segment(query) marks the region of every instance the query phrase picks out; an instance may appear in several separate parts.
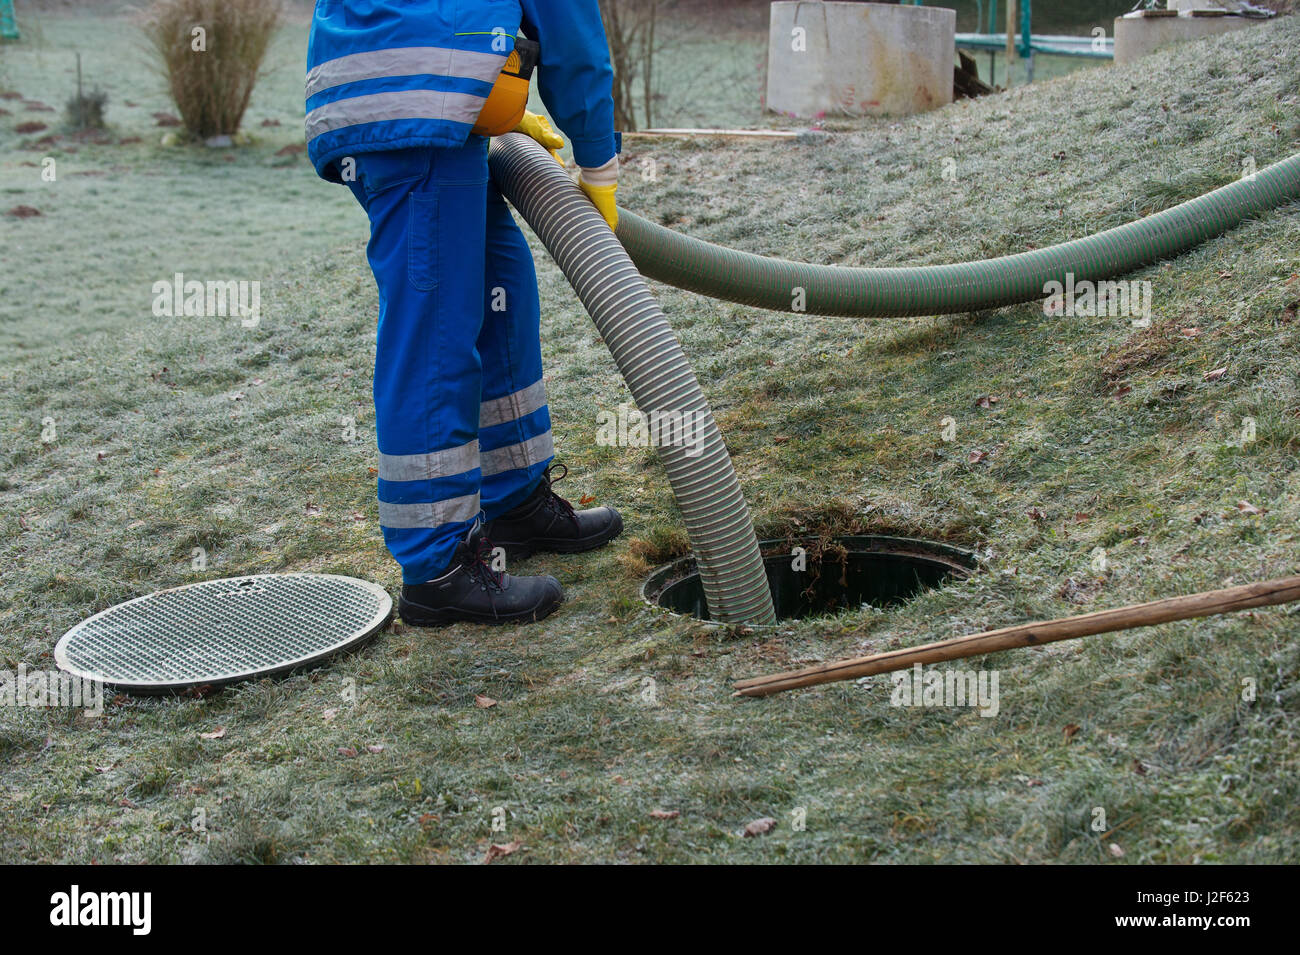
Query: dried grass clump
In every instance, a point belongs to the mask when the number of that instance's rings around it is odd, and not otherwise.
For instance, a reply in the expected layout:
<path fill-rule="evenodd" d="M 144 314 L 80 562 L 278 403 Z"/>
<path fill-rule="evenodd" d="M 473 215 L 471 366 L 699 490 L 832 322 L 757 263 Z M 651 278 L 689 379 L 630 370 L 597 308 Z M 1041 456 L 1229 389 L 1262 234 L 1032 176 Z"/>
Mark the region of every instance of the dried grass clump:
<path fill-rule="evenodd" d="M 205 139 L 237 132 L 260 72 L 269 43 L 281 21 L 281 0 L 156 0 L 143 15 L 143 30 L 161 59 L 170 92 L 186 129 L 193 135 Z"/>

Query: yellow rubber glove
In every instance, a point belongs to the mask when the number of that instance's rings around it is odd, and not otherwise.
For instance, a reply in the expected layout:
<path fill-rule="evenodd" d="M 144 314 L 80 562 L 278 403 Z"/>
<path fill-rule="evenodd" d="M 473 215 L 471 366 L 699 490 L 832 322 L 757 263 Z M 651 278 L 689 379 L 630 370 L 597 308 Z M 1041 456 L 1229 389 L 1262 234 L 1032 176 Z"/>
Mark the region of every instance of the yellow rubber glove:
<path fill-rule="evenodd" d="M 553 129 L 548 119 L 542 115 L 526 111 L 514 131 L 526 134 L 544 146 L 562 166 L 563 162 L 557 151 L 565 146 L 563 137 Z"/>
<path fill-rule="evenodd" d="M 616 229 L 618 222 L 616 198 L 619 169 L 617 155 L 600 167 L 594 168 L 581 167 L 579 171 L 578 184 L 582 191 L 592 202 L 612 230 Z"/>

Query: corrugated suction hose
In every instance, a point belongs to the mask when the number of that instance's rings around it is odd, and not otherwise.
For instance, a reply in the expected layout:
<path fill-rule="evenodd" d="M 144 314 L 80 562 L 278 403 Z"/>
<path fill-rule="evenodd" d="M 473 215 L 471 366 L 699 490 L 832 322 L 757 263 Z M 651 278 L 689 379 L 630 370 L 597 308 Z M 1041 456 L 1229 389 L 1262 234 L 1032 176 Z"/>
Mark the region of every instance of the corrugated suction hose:
<path fill-rule="evenodd" d="M 772 598 L 751 518 L 724 442 L 687 358 L 641 275 L 600 215 L 546 150 L 524 134 L 513 133 L 493 139 L 490 152 L 491 174 L 502 194 L 517 208 L 570 281 L 608 347 L 640 411 L 648 417 L 658 412 L 668 421 L 683 420 L 695 424 L 691 442 L 657 444 L 695 554 L 711 618 L 725 623 L 775 624 Z"/>
<path fill-rule="evenodd" d="M 621 208 L 616 241 L 598 214 L 544 149 L 521 133 L 493 140 L 490 165 L 496 182 L 542 240 L 572 284 L 608 345 L 642 413 L 659 409 L 700 414 L 706 425 L 704 454 L 692 458 L 679 447 L 659 447 L 698 560 L 711 618 L 727 622 L 774 623 L 771 597 L 751 521 L 721 436 L 680 346 L 637 270 L 659 281 L 716 298 L 781 311 L 801 310 L 814 315 L 861 317 L 916 316 L 967 312 L 1042 299 L 1046 283 L 1109 279 L 1190 248 L 1235 227 L 1249 217 L 1300 198 L 1300 153 L 1202 196 L 1128 224 L 1054 246 L 983 261 L 924 267 L 842 268 L 791 262 L 733 250 L 677 234 Z"/>
<path fill-rule="evenodd" d="M 921 316 L 975 311 L 1045 298 L 1044 286 L 1050 281 L 1064 282 L 1067 272 L 1077 281 L 1114 278 L 1161 258 L 1177 254 L 1233 228 L 1247 218 L 1300 197 L 1300 153 L 1254 174 L 1161 212 L 1091 236 L 1027 252 L 981 261 L 922 267 L 851 268 L 796 263 L 732 250 L 676 233 L 620 208 L 617 235 L 642 274 L 676 287 L 743 304 L 789 312 L 798 304 L 809 314 L 854 317 Z"/>

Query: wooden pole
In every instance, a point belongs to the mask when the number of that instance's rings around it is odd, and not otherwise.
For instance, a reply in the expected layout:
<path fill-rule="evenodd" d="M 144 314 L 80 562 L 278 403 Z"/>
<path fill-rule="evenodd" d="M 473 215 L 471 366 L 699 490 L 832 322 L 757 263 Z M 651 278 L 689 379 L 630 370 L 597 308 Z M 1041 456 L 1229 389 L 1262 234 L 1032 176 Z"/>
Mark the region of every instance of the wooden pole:
<path fill-rule="evenodd" d="M 746 138 L 796 139 L 806 131 L 794 130 L 758 130 L 715 128 L 654 128 L 636 131 L 625 131 L 622 138 L 664 138 L 721 137 Z"/>
<path fill-rule="evenodd" d="M 1042 622 L 1032 622 L 933 643 L 824 664 L 808 668 L 738 681 L 734 684 L 736 695 L 763 696 L 791 689 L 905 669 L 917 664 L 928 664 L 1144 626 L 1300 600 L 1300 574 L 1288 577 L 1160 600 Z"/>
<path fill-rule="evenodd" d="M 1007 0 L 1006 13 L 1006 47 L 1005 51 L 1006 61 L 1005 71 L 1006 79 L 1006 88 L 1010 90 L 1013 80 L 1013 68 L 1017 55 L 1016 50 L 1015 35 L 1017 27 L 1018 11 L 1018 5 L 1017 0 Z"/>

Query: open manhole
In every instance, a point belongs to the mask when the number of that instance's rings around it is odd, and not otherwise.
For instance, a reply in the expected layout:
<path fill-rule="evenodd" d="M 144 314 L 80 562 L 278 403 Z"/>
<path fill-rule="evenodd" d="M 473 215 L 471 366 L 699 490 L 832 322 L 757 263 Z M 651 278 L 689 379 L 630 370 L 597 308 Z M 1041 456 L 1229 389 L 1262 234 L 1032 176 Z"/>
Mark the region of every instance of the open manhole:
<path fill-rule="evenodd" d="M 392 616 L 392 600 L 380 585 L 350 577 L 326 574 L 287 573 L 212 580 L 156 592 L 111 607 L 75 625 L 57 643 L 54 656 L 59 667 L 72 675 L 136 692 L 157 693 L 205 685 L 217 685 L 294 670 L 315 663 L 357 645 L 378 633 Z"/>
<path fill-rule="evenodd" d="M 883 536 L 848 536 L 831 539 L 771 540 L 759 542 L 778 620 L 822 616 L 869 605 L 879 607 L 896 606 L 951 579 L 967 577 L 976 567 L 975 555 L 950 545 L 918 539 Z M 703 620 L 709 620 L 703 585 L 693 556 L 656 569 L 642 587 L 642 597 L 652 605 Z"/>

